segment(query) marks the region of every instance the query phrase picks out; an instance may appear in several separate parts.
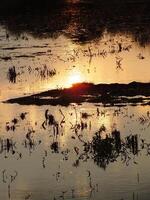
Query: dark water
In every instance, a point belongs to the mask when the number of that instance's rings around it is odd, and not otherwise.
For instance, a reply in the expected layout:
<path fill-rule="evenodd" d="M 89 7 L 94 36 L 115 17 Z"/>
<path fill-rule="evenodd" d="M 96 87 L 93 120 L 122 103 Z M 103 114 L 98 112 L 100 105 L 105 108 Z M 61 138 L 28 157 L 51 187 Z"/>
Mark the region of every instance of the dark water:
<path fill-rule="evenodd" d="M 150 194 L 149 185 L 150 181 L 149 168 L 150 161 L 149 154 L 150 106 L 132 106 L 127 104 L 123 107 L 105 107 L 101 104 L 90 104 L 84 103 L 80 105 L 72 104 L 67 107 L 57 106 L 28 106 L 14 105 L 3 103 L 5 99 L 36 93 L 54 88 L 69 87 L 73 84 L 79 82 L 108 83 L 128 83 L 133 81 L 150 82 L 150 53 L 149 49 L 150 33 L 150 4 L 148 0 L 137 0 L 89 1 L 70 0 L 62 1 L 23 1 L 1 2 L 0 27 L 0 117 L 0 199 L 22 200 L 26 199 L 41 200 L 73 199 L 114 200 L 148 200 Z M 120 133 L 120 137 L 111 133 L 117 129 Z M 96 138 L 96 147 L 93 146 Z M 97 138 L 99 134 L 102 138 Z"/>
<path fill-rule="evenodd" d="M 112 34 L 122 33 L 131 35 L 135 41 L 139 42 L 143 46 L 150 42 L 149 36 L 150 6 L 149 0 L 120 0 L 105 1 L 99 0 L 76 0 L 72 1 L 68 0 L 64 0 L 48 1 L 49 0 L 39 1 L 41 0 L 36 1 L 32 0 L 32 1 L 25 0 L 20 2 L 16 1 L 9 2 L 5 1 L 2 4 L 1 18 L 2 18 L 1 22 L 7 26 L 8 30 L 15 34 L 17 33 L 19 34 L 25 31 L 31 33 L 37 37 L 57 37 L 63 32 L 67 37 L 71 38 L 77 42 L 85 43 L 101 37 L 103 36 L 104 31 L 108 30 L 107 31 Z"/>

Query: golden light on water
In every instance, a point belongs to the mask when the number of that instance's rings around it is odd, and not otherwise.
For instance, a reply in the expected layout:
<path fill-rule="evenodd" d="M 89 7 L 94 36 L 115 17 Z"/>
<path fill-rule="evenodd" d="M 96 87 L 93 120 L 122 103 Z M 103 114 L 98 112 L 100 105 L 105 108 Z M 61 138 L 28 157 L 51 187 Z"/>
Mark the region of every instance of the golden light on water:
<path fill-rule="evenodd" d="M 78 83 L 84 82 L 84 80 L 83 76 L 80 72 L 77 72 L 70 74 L 67 79 L 66 83 L 67 87 L 71 87 L 73 84 Z"/>

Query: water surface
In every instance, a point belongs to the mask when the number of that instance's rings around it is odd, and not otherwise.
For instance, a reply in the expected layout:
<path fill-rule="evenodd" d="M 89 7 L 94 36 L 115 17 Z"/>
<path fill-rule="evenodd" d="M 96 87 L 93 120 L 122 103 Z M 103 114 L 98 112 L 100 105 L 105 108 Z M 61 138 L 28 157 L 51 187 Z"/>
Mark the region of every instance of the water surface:
<path fill-rule="evenodd" d="M 149 169 L 150 160 L 149 155 L 149 147 L 150 139 L 149 135 L 150 125 L 149 106 L 135 106 L 127 105 L 123 107 L 105 107 L 100 104 L 90 104 L 84 103 L 80 105 L 72 104 L 67 107 L 57 106 L 26 106 L 6 104 L 2 101 L 12 98 L 40 92 L 51 89 L 68 87 L 77 82 L 110 83 L 128 83 L 133 81 L 150 82 L 149 27 L 149 5 L 147 1 L 143 2 L 139 1 L 125 4 L 116 2 L 108 5 L 99 1 L 100 6 L 82 1 L 67 1 L 63 4 L 50 6 L 50 11 L 36 9 L 25 11 L 8 14 L 4 12 L 0 19 L 0 66 L 1 70 L 0 77 L 0 148 L 0 157 L 1 163 L 0 172 L 1 176 L 0 183 L 0 198 L 20 200 L 29 199 L 37 200 L 60 199 L 105 199 L 112 200 L 129 199 L 148 200 L 150 195 L 149 184 L 150 180 Z M 88 151 L 88 159 L 84 154 L 84 142 L 91 142 L 96 133 L 102 126 L 107 128 L 102 133 L 103 139 L 115 129 L 120 131 L 122 143 L 126 141 L 127 136 L 137 135 L 138 141 L 138 150 L 135 154 L 132 148 L 128 148 L 124 157 L 120 152 L 116 160 L 99 163 L 94 160 L 94 155 Z M 53 124 L 42 126 L 45 119 L 45 113 L 46 109 L 53 115 L 58 126 L 59 132 L 56 136 L 56 128 Z M 16 77 L 12 82 L 9 75 L 9 70 L 15 65 Z M 12 147 L 8 150 L 7 138 L 13 143 Z M 58 141 L 58 150 L 51 145 Z M 82 113 L 88 113 L 87 117 L 83 117 Z M 25 119 L 20 116 L 25 113 Z"/>

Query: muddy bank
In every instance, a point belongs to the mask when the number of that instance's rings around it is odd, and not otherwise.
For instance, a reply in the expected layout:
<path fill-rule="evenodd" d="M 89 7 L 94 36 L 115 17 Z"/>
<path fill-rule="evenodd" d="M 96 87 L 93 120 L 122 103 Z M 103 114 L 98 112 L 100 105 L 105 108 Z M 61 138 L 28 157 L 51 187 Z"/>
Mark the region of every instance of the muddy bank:
<path fill-rule="evenodd" d="M 71 88 L 63 89 L 56 89 L 43 92 L 29 96 L 12 99 L 7 100 L 5 103 L 17 103 L 23 105 L 62 105 L 67 106 L 72 103 L 77 103 L 79 104 L 84 102 L 93 103 L 101 103 L 105 105 L 116 106 L 114 105 L 122 106 L 127 104 L 128 103 L 135 105 L 139 103 L 142 105 L 149 105 L 150 103 L 150 83 L 146 83 L 132 82 L 133 83 L 125 84 L 116 84 L 118 83 L 110 84 L 101 84 L 95 85 L 91 83 L 82 83 L 74 84 Z"/>

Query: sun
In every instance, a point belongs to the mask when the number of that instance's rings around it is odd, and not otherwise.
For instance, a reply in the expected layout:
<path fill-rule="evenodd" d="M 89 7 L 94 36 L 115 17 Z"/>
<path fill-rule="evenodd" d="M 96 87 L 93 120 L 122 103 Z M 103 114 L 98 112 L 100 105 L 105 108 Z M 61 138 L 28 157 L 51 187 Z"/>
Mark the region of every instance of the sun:
<path fill-rule="evenodd" d="M 80 83 L 83 82 L 83 79 L 80 73 L 73 73 L 75 74 L 71 74 L 68 79 L 67 84 L 69 86 L 71 86 L 76 83 Z"/>

